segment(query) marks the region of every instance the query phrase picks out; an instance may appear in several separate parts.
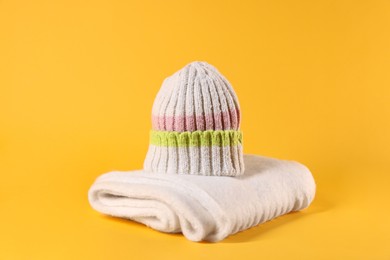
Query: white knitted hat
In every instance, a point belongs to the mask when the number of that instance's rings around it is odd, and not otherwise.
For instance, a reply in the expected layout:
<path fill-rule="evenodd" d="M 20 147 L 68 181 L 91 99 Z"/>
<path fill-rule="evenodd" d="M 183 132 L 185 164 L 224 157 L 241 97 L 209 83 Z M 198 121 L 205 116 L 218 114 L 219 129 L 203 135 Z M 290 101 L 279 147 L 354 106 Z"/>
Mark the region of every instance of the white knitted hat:
<path fill-rule="evenodd" d="M 149 149 L 144 164 L 144 169 L 149 172 L 214 176 L 235 176 L 242 175 L 244 171 L 242 140 L 242 134 L 239 128 L 241 116 L 238 99 L 231 85 L 223 75 L 213 66 L 205 62 L 192 62 L 171 76 L 165 79 L 153 105 L 152 114 L 152 126 Z"/>

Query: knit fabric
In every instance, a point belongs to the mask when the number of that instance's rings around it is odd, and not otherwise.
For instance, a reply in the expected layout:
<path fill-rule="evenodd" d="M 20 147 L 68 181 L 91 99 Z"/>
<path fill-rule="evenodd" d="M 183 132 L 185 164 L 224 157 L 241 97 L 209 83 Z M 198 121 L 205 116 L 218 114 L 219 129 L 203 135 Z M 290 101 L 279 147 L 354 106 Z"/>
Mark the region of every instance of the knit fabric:
<path fill-rule="evenodd" d="M 311 173 L 305 166 L 293 161 L 287 161 L 252 155 L 244 155 L 246 169 L 244 175 L 237 177 L 224 177 L 160 174 L 148 173 L 144 171 L 115 171 L 107 173 L 99 177 L 89 190 L 89 201 L 94 209 L 108 215 L 130 219 L 144 224 L 159 231 L 173 233 L 182 232 L 189 240 L 196 241 L 206 240 L 215 242 L 221 240 L 230 235 L 265 222 L 292 211 L 302 210 L 310 205 L 315 195 L 316 186 Z M 261 228 L 253 233 L 262 232 Z"/>
<path fill-rule="evenodd" d="M 150 145 L 144 164 L 144 169 L 149 172 L 214 176 L 235 176 L 242 175 L 244 170 L 242 139 L 242 134 L 239 128 L 241 116 L 238 99 L 231 85 L 223 75 L 213 66 L 204 62 L 192 62 L 171 76 L 165 79 L 153 105 L 152 114 L 152 130 L 150 134 Z"/>

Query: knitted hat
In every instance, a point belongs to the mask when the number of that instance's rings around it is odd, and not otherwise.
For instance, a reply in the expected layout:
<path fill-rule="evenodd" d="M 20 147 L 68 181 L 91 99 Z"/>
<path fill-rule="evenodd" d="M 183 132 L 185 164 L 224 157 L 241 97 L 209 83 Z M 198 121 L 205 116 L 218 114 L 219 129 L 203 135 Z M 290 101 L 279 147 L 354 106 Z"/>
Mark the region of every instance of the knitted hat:
<path fill-rule="evenodd" d="M 152 129 L 150 135 L 150 144 L 144 164 L 145 171 L 159 173 L 184 174 L 214 176 L 235 176 L 242 175 L 244 171 L 242 140 L 242 134 L 239 128 L 241 115 L 237 96 L 227 79 L 213 66 L 205 62 L 192 62 L 171 76 L 165 79 L 153 105 L 152 114 Z"/>

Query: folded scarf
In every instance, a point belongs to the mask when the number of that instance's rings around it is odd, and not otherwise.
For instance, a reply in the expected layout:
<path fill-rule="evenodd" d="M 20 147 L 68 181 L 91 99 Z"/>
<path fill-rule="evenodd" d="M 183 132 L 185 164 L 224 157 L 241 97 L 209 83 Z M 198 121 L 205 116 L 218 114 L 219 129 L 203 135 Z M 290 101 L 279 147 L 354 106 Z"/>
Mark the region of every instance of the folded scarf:
<path fill-rule="evenodd" d="M 177 233 L 182 232 L 187 239 L 194 241 L 204 240 L 214 242 L 219 241 L 230 235 L 257 225 L 292 211 L 297 211 L 308 207 L 314 197 L 316 187 L 310 171 L 300 163 L 252 155 L 244 155 L 244 161 L 246 166 L 244 175 L 237 177 L 206 176 L 149 173 L 142 170 L 136 171 L 116 171 L 107 173 L 99 177 L 89 190 L 89 201 L 94 209 L 104 214 L 128 219 L 142 223 L 156 230 L 171 233 Z"/>

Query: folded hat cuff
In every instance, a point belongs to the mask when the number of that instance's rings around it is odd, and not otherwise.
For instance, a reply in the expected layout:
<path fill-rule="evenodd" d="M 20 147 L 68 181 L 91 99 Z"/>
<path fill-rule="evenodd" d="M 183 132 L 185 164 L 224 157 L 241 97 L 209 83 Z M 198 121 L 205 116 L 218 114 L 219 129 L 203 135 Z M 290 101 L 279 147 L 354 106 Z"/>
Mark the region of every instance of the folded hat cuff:
<path fill-rule="evenodd" d="M 144 164 L 144 170 L 157 173 L 184 174 L 211 176 L 235 176 L 242 175 L 244 171 L 242 140 L 242 132 L 235 130 L 214 130 L 186 132 L 160 131 L 152 130 L 150 133 L 150 144 Z"/>

